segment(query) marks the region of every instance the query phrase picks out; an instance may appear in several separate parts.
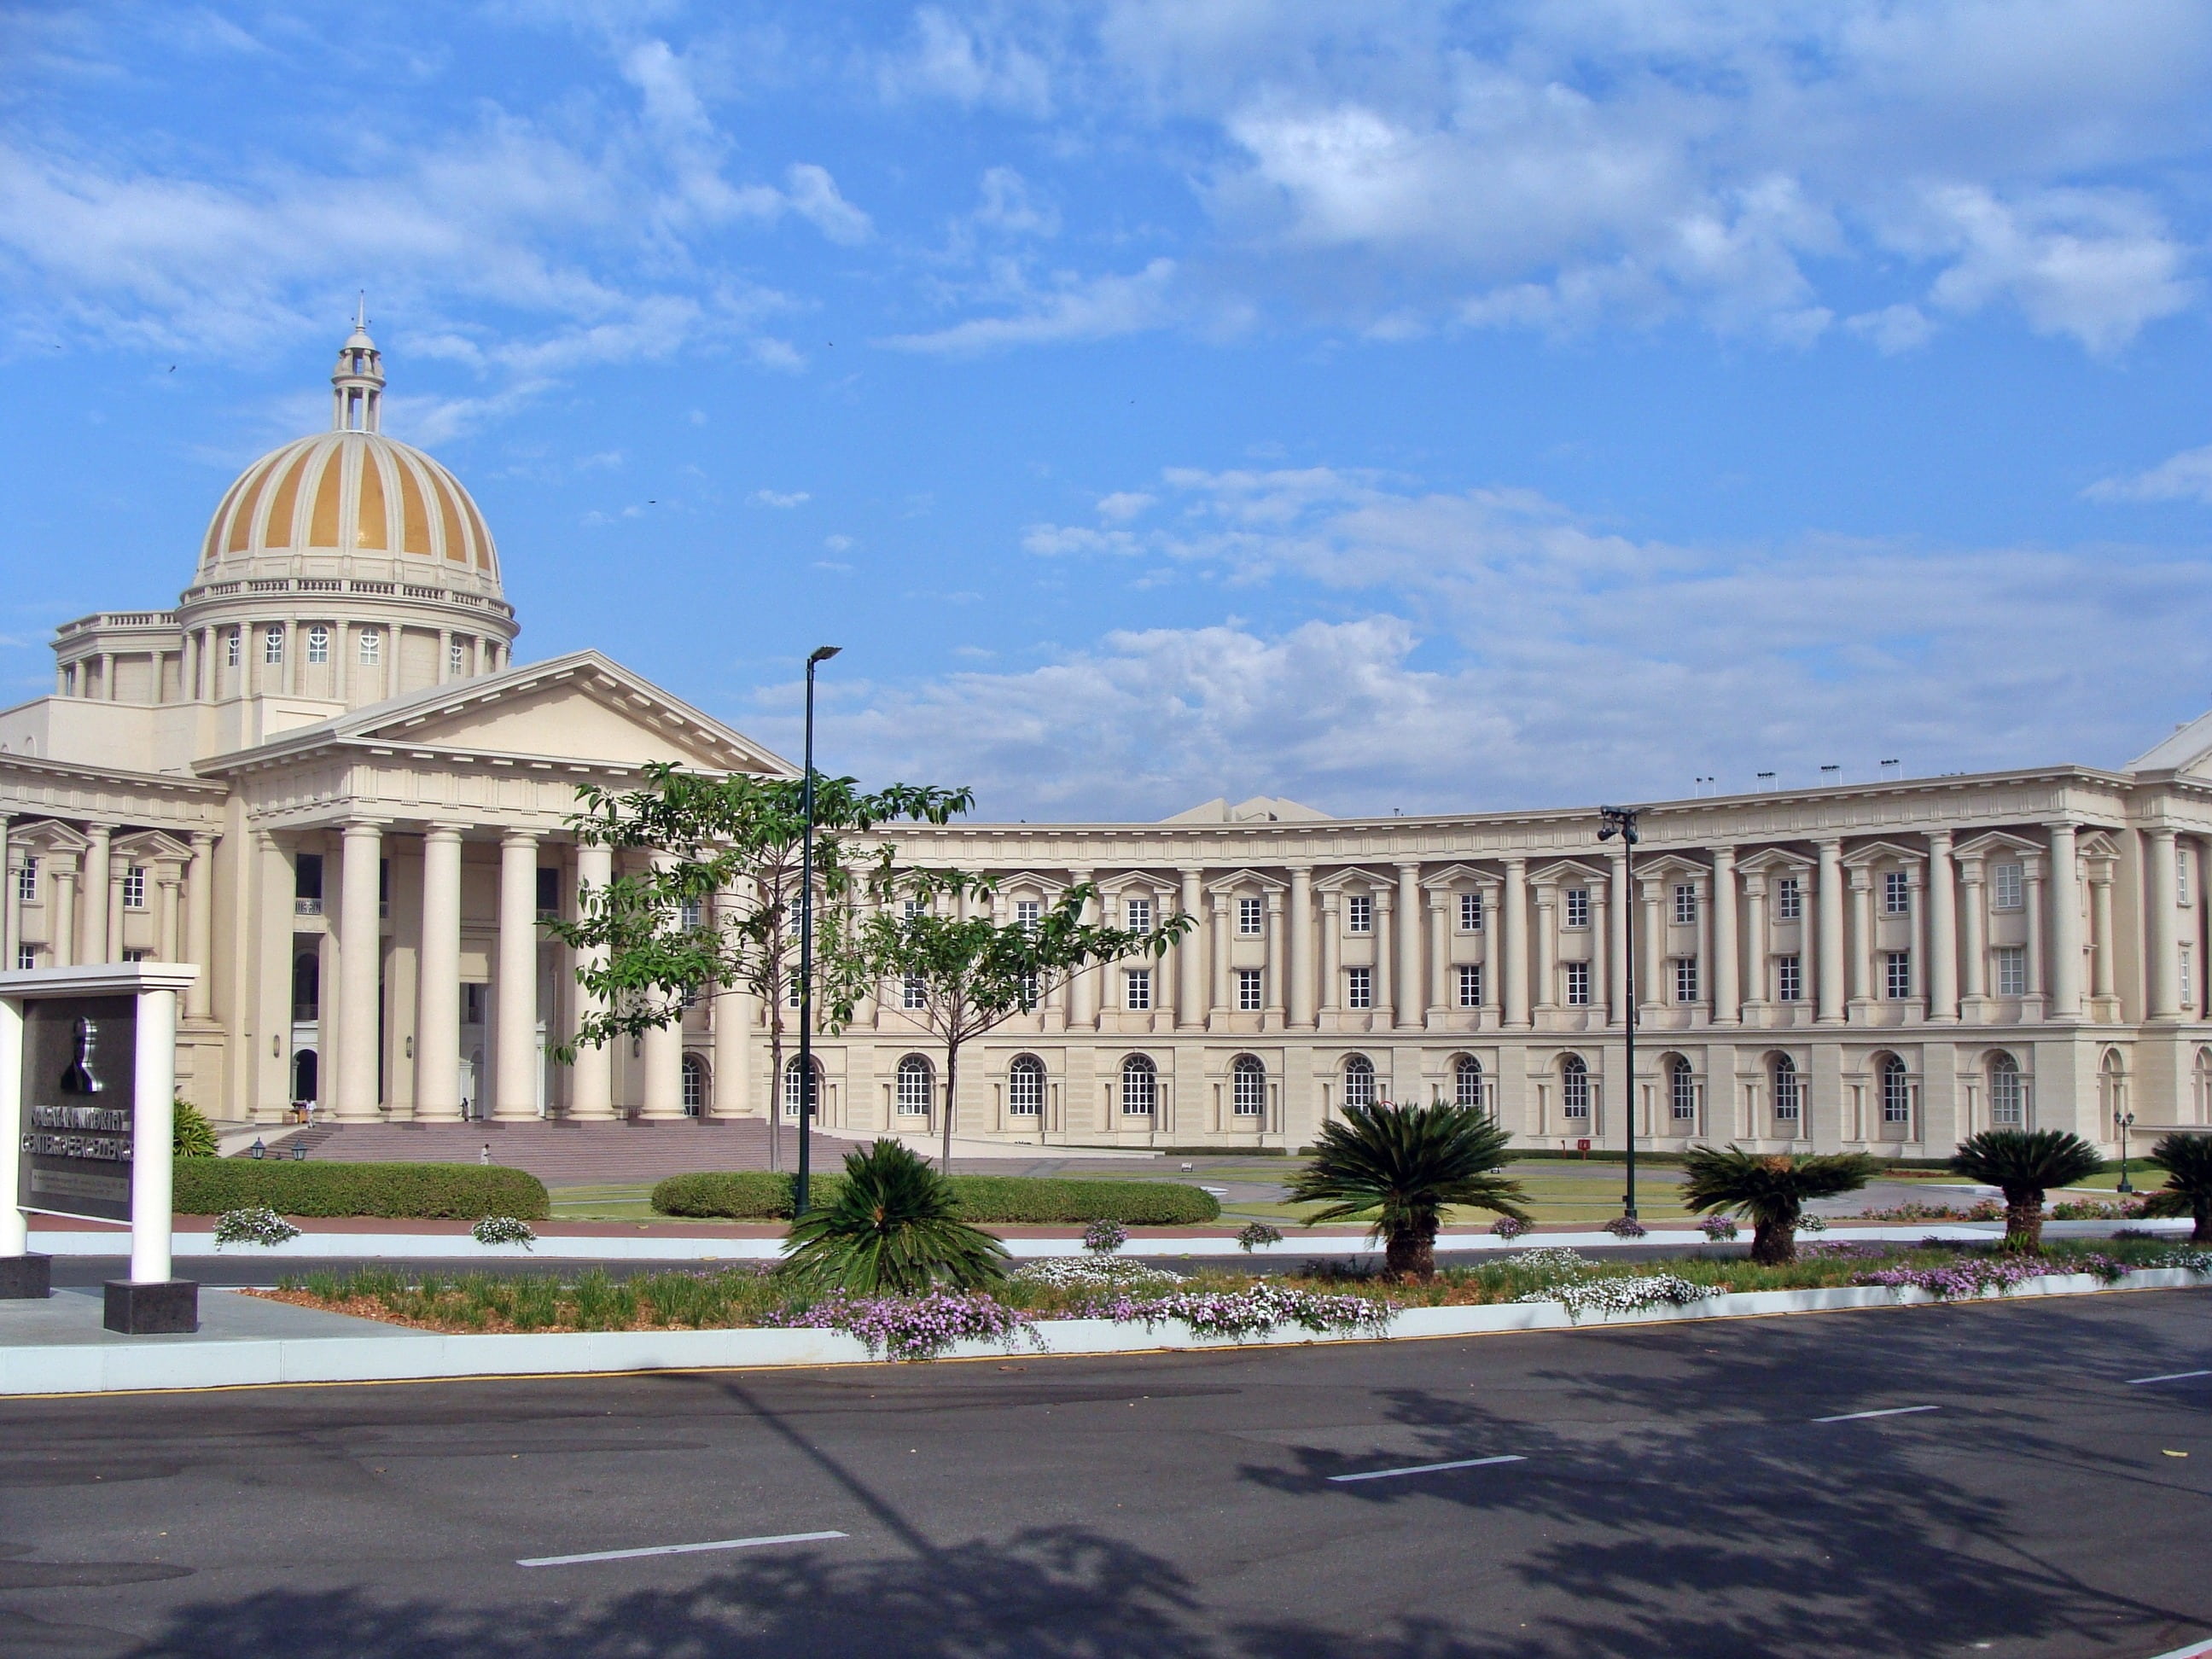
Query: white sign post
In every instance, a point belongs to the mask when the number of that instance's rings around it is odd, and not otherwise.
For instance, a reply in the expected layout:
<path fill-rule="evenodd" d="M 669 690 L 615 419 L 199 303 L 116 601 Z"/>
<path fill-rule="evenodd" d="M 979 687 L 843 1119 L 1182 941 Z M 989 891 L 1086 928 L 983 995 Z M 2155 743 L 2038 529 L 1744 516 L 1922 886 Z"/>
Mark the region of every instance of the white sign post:
<path fill-rule="evenodd" d="M 194 964 L 136 963 L 0 973 L 0 1146 L 7 1160 L 0 1186 L 0 1297 L 43 1297 L 51 1293 L 50 1261 L 27 1252 L 30 1212 L 131 1223 L 131 1276 L 106 1285 L 106 1325 L 132 1334 L 195 1331 L 198 1285 L 173 1279 L 171 1241 L 175 1037 L 178 996 L 199 974 Z"/>

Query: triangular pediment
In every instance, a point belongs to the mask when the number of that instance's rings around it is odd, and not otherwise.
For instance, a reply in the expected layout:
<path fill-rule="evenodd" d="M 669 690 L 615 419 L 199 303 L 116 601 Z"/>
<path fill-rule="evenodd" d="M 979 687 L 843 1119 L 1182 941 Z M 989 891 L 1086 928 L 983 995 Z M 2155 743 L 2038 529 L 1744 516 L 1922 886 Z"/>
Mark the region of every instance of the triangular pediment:
<path fill-rule="evenodd" d="M 1227 896 L 1246 889 L 1265 891 L 1284 891 L 1287 884 L 1279 879 L 1246 867 L 1212 878 L 1206 883 L 1205 890 L 1210 894 Z"/>
<path fill-rule="evenodd" d="M 1896 862 L 1910 866 L 1924 862 L 1927 854 L 1922 850 L 1885 841 L 1879 841 L 1857 847 L 1842 857 L 1841 862 L 1847 868 L 1864 868 L 1885 862 Z"/>
<path fill-rule="evenodd" d="M 1575 884 L 1601 887 L 1607 884 L 1609 872 L 1602 866 L 1570 860 L 1553 862 L 1528 872 L 1528 879 L 1532 885 L 1548 886 Z"/>

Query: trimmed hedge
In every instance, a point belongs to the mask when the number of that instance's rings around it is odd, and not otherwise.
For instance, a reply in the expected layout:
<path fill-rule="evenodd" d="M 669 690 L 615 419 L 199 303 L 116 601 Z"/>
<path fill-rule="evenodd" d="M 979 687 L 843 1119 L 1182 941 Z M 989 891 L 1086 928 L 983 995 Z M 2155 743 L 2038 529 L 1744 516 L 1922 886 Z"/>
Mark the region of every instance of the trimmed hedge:
<path fill-rule="evenodd" d="M 1188 1183 L 969 1176 L 951 1177 L 963 1218 L 978 1223 L 1049 1224 L 1109 1220 L 1139 1225 L 1186 1224 L 1214 1221 L 1220 1209 L 1212 1194 Z M 793 1178 L 789 1174 L 750 1171 L 695 1173 L 670 1177 L 654 1187 L 651 1206 L 659 1213 L 680 1217 L 760 1220 L 790 1218 L 793 1213 Z M 837 1173 L 812 1176 L 813 1198 L 823 1201 L 843 1177 Z"/>
<path fill-rule="evenodd" d="M 302 1162 L 241 1158 L 179 1158 L 173 1163 L 174 1211 L 183 1214 L 215 1215 L 259 1204 L 289 1216 L 475 1220 L 489 1215 L 540 1220 L 550 1214 L 550 1199 L 543 1183 L 526 1171 L 500 1166 L 432 1164 Z"/>

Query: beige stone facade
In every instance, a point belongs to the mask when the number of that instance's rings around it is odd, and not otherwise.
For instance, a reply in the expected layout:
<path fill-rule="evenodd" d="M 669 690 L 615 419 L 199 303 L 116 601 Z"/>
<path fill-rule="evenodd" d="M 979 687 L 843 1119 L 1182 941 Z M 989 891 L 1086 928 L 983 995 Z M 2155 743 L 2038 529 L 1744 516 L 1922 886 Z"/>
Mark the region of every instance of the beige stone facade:
<path fill-rule="evenodd" d="M 1659 803 L 1644 808 L 1634 877 L 1589 809 L 1338 820 L 1279 799 L 1213 803 L 1160 824 L 963 824 L 900 833 L 912 860 L 996 872 L 1004 916 L 1090 881 L 1116 921 L 1198 918 L 1166 959 L 1086 975 L 966 1052 L 958 1129 L 1019 1144 L 1296 1148 L 1348 1099 L 1479 1101 L 1529 1145 L 1619 1146 L 1632 1109 L 1644 1144 L 1875 1148 L 1929 1158 L 1992 1123 L 2070 1128 L 2110 1146 L 2116 1111 L 2134 1112 L 2136 1134 L 2212 1122 L 2205 882 L 2212 832 L 2212 715 L 2117 771 L 2068 766 Z M 192 581 L 174 611 L 101 612 L 59 630 L 56 694 L 0 714 L 0 811 L 7 815 L 3 958 L 12 967 L 148 957 L 204 963 L 179 1026 L 179 1090 L 217 1115 L 275 1122 L 305 1099 L 344 1121 L 759 1115 L 775 1107 L 760 1009 L 741 994 L 705 995 L 676 1030 L 555 1066 L 545 1055 L 581 1015 L 572 963 L 541 926 L 611 867 L 563 830 L 579 783 L 628 784 L 648 761 L 787 774 L 787 763 L 593 652 L 520 665 L 489 529 L 451 473 L 377 430 L 384 379 L 374 344 L 357 329 L 333 374 L 333 429 L 264 457 L 220 499 Z M 933 1127 L 938 1058 L 891 988 L 818 1045 L 827 1124 L 852 1130 Z M 1624 1076 L 1624 1020 L 1635 1004 L 1638 1075 Z"/>

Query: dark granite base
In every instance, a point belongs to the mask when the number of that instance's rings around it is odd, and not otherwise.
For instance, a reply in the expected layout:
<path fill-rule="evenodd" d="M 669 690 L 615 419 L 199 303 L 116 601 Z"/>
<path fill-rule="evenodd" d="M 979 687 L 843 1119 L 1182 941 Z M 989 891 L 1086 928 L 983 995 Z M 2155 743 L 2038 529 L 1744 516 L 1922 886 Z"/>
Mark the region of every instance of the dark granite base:
<path fill-rule="evenodd" d="M 147 1285 L 110 1280 L 105 1284 L 105 1328 L 125 1334 L 190 1334 L 198 1330 L 198 1283 L 175 1279 Z"/>
<path fill-rule="evenodd" d="M 18 1257 L 0 1258 L 0 1299 L 42 1299 L 52 1296 L 52 1257 L 45 1255 L 27 1254 Z"/>

